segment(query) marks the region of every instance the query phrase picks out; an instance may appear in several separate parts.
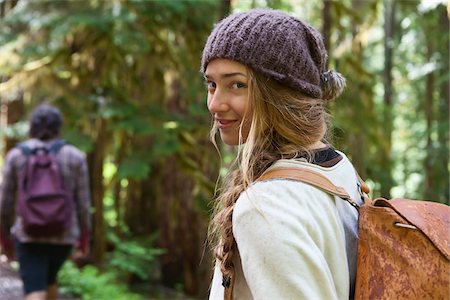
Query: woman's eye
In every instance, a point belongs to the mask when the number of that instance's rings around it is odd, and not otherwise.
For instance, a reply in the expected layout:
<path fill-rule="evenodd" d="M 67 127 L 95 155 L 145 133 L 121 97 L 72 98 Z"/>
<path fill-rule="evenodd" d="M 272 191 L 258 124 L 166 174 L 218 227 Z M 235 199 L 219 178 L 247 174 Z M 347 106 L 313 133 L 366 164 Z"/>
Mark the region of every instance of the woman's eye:
<path fill-rule="evenodd" d="M 232 88 L 235 89 L 240 89 L 248 87 L 246 86 L 247 85 L 241 82 L 236 82 L 232 84 Z"/>
<path fill-rule="evenodd" d="M 205 84 L 207 88 L 208 91 L 212 91 L 213 90 L 216 88 L 216 84 L 214 82 L 208 81 L 206 82 L 205 83 Z"/>

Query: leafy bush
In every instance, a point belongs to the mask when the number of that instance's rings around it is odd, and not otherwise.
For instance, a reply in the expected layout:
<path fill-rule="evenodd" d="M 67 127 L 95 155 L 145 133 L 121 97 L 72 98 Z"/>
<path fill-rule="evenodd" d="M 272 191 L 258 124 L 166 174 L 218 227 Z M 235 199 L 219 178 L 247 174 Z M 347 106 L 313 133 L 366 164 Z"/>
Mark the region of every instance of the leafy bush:
<path fill-rule="evenodd" d="M 119 300 L 139 300 L 144 299 L 140 295 L 129 292 L 126 285 L 118 282 L 115 273 L 110 271 L 100 272 L 96 267 L 88 265 L 79 270 L 72 261 L 66 261 L 58 275 L 58 280 L 61 292 L 68 295 L 79 297 L 84 300 L 108 300 L 112 299 Z"/>
<path fill-rule="evenodd" d="M 124 284 L 132 275 L 142 280 L 158 280 L 160 275 L 159 267 L 156 261 L 157 256 L 163 254 L 166 250 L 155 248 L 152 246 L 157 235 L 142 239 L 128 239 L 125 241 L 121 240 L 118 236 L 111 232 L 108 235 L 108 239 L 114 246 L 114 251 L 107 254 L 108 259 L 105 269 L 100 271 L 94 266 L 88 265 L 80 269 L 77 268 L 72 261 L 67 261 L 62 268 L 58 275 L 58 281 L 60 285 L 61 292 L 68 295 L 79 297 L 84 300 L 107 300 L 111 299 L 118 300 L 141 300 L 142 296 L 130 292 L 126 284 Z"/>
<path fill-rule="evenodd" d="M 160 255 L 165 253 L 165 249 L 155 248 L 153 246 L 156 236 L 156 235 L 141 239 L 133 239 L 121 240 L 118 236 L 113 233 L 108 233 L 108 240 L 114 245 L 115 249 L 114 251 L 108 254 L 108 268 L 112 269 L 122 275 L 134 275 L 142 280 L 157 280 L 160 276 L 159 266 L 157 263 L 156 258 Z"/>

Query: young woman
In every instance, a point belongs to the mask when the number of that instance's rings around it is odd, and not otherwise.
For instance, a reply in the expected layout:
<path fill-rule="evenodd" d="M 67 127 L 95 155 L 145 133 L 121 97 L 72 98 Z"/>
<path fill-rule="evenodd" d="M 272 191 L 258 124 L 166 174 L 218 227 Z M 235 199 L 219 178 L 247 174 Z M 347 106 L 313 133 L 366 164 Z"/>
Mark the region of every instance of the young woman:
<path fill-rule="evenodd" d="M 328 101 L 340 96 L 346 81 L 338 72 L 326 70 L 327 53 L 320 34 L 311 26 L 281 11 L 258 9 L 229 16 L 216 25 L 204 47 L 201 67 L 206 81 L 208 93 L 208 107 L 214 120 L 211 136 L 214 143 L 217 132 L 225 144 L 238 146 L 238 154 L 220 192 L 211 225 L 211 233 L 215 240 L 214 249 L 216 264 L 210 295 L 211 299 L 347 299 L 353 295 L 357 245 L 357 210 L 348 203 L 306 183 L 281 178 L 257 181 L 266 171 L 281 168 L 309 169 L 324 175 L 336 185 L 343 187 L 354 200 L 361 202 L 356 171 L 346 156 L 329 145 L 326 140 L 328 117 L 324 107 Z"/>

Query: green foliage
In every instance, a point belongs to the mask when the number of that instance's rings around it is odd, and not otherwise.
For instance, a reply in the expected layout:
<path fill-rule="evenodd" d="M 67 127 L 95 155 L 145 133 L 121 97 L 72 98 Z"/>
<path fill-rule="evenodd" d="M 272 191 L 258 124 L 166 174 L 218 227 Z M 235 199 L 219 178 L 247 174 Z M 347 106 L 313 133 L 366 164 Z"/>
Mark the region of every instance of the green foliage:
<path fill-rule="evenodd" d="M 153 282 L 159 279 L 159 269 L 156 259 L 159 256 L 167 252 L 163 249 L 153 247 L 153 245 L 157 236 L 155 235 L 141 239 L 133 238 L 121 239 L 113 233 L 109 233 L 108 238 L 115 248 L 114 251 L 108 254 L 108 268 L 115 271 L 121 276 L 134 275 L 143 280 L 147 280 L 151 279 Z"/>
<path fill-rule="evenodd" d="M 202 79 L 198 71 L 199 58 L 204 41 L 215 19 L 215 10 L 219 2 L 213 0 L 191 1 L 109 1 L 81 0 L 77 1 L 23 1 L 10 13 L 0 20 L 0 38 L 1 42 L 0 74 L 9 80 L 1 85 L 1 93 L 13 93 L 18 86 L 29 95 L 31 106 L 44 100 L 57 104 L 64 113 L 66 120 L 63 137 L 86 152 L 96 151 L 99 119 L 106 120 L 109 139 L 108 154 L 117 166 L 119 178 L 142 180 L 148 177 L 157 163 L 174 154 L 192 151 L 181 139 L 184 132 L 190 132 L 194 138 L 208 137 L 205 119 L 209 117 L 204 103 Z M 175 129 L 164 126 L 174 123 L 180 125 Z M 119 149 L 123 152 L 117 157 Z"/>
<path fill-rule="evenodd" d="M 61 290 L 65 294 L 80 297 L 84 300 L 118 299 L 123 300 L 133 299 L 138 300 L 143 298 L 140 295 L 131 293 L 123 282 L 128 282 L 131 276 L 135 276 L 143 281 L 152 282 L 156 282 L 160 277 L 159 265 L 157 261 L 158 256 L 165 253 L 165 249 L 154 248 L 154 244 L 156 235 L 140 239 L 130 237 L 125 240 L 121 239 L 111 231 L 108 235 L 108 240 L 112 243 L 114 250 L 108 254 L 107 264 L 102 271 L 93 266 L 89 265 L 79 269 L 70 261 L 66 262 L 58 275 L 58 280 Z"/>
<path fill-rule="evenodd" d="M 87 135 L 71 129 L 69 128 L 63 128 L 62 137 L 64 139 L 69 143 L 74 145 L 84 152 L 89 152 L 92 150 L 93 146 L 92 140 Z"/>
<path fill-rule="evenodd" d="M 138 155 L 133 156 L 125 158 L 119 166 L 118 171 L 119 180 L 120 179 L 132 178 L 138 180 L 142 179 L 147 178 L 150 171 L 150 166 L 142 162 L 148 159 L 142 159 L 142 157 Z"/>
<path fill-rule="evenodd" d="M 91 177 L 92 195 L 102 197 L 105 201 L 94 201 L 96 217 L 100 214 L 109 226 L 121 229 L 128 225 L 130 229 L 129 241 L 117 244 L 116 251 L 109 255 L 116 269 L 128 276 L 143 277 L 157 252 L 148 252 L 154 248 L 134 239 L 135 229 L 129 223 L 134 222 L 140 227 L 140 216 L 155 216 L 142 227 L 148 232 L 161 224 L 157 218 L 166 218 L 160 210 L 167 196 L 162 190 L 163 185 L 175 186 L 173 181 L 189 181 L 189 188 L 181 191 L 186 207 L 172 206 L 167 211 L 175 215 L 184 208 L 183 217 L 192 219 L 211 197 L 214 186 L 217 161 L 215 152 L 207 140 L 210 120 L 207 110 L 202 76 L 198 71 L 202 48 L 207 36 L 220 13 L 220 0 L 176 1 L 157 0 L 153 1 L 124 0 L 114 1 L 82 0 L 72 1 L 21 1 L 0 20 L 0 98 L 14 93 L 18 90 L 23 91 L 26 111 L 44 101 L 57 105 L 63 113 L 65 120 L 62 137 L 87 152 L 91 174 L 100 174 L 98 167 L 108 165 L 104 178 Z M 182 253 L 182 261 L 198 261 L 195 251 L 190 251 L 191 258 Z M 175 218 L 171 218 L 166 232 L 177 231 Z M 101 241 L 94 240 L 94 250 L 104 248 Z M 94 222 L 95 232 L 102 231 L 101 222 Z M 174 174 L 171 182 L 161 174 Z M 8 125 L 8 133 L 12 131 L 14 125 Z M 163 170 L 167 166 L 173 167 L 170 171 Z M 193 237 L 204 234 L 199 230 Z M 186 277 L 180 269 L 180 278 Z M 202 219 L 207 217 L 201 209 Z"/>
<path fill-rule="evenodd" d="M 29 127 L 27 122 L 18 122 L 13 125 L 6 127 L 1 127 L 0 130 L 0 136 L 5 136 L 12 139 L 22 140 L 26 138 L 28 134 Z"/>
<path fill-rule="evenodd" d="M 88 265 L 79 270 L 72 261 L 66 261 L 62 268 L 58 274 L 58 280 L 60 287 L 62 293 L 78 297 L 84 300 L 108 300 L 112 299 L 123 300 L 138 300 L 143 299 L 140 295 L 129 292 L 124 284 L 117 281 L 115 272 L 100 272 L 96 267 Z"/>

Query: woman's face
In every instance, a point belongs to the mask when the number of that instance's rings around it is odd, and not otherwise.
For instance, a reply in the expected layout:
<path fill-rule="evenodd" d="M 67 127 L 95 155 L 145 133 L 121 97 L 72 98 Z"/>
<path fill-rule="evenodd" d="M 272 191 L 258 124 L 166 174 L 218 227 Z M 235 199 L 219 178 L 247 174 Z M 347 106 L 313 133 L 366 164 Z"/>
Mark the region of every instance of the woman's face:
<path fill-rule="evenodd" d="M 243 64 L 233 61 L 225 59 L 215 59 L 208 64 L 205 73 L 205 79 L 208 91 L 208 108 L 212 115 L 219 130 L 222 141 L 226 144 L 231 145 L 238 145 L 240 128 L 242 126 L 242 142 L 245 142 L 249 133 L 251 122 L 250 108 L 248 109 L 249 102 L 248 89 L 249 76 L 246 68 Z"/>

